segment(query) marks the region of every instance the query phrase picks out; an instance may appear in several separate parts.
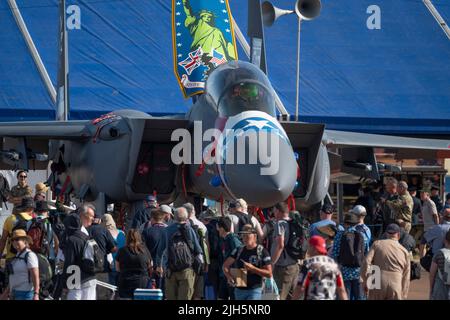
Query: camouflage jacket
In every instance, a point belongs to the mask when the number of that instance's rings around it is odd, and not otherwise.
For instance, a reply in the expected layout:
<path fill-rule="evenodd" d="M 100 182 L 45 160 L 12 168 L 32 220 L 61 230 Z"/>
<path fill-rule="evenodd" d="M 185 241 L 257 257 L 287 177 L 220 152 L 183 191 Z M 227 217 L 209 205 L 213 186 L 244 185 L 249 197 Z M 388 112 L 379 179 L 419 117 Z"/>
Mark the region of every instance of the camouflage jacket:
<path fill-rule="evenodd" d="M 412 197 L 407 193 L 403 195 L 399 195 L 398 199 L 394 200 L 390 200 L 386 201 L 387 204 L 394 212 L 395 221 L 400 219 L 406 222 L 411 222 L 412 220 L 412 212 L 414 204 Z"/>

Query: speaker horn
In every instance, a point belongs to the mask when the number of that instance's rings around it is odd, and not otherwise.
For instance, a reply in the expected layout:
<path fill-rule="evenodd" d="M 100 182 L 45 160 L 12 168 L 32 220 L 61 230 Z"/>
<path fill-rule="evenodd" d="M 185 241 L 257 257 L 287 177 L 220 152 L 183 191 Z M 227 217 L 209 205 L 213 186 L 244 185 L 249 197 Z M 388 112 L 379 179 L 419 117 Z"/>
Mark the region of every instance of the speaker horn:
<path fill-rule="evenodd" d="M 268 27 L 272 26 L 275 21 L 280 17 L 284 15 L 286 15 L 294 13 L 294 11 L 292 10 L 286 10 L 275 7 L 271 2 L 267 1 L 265 1 L 262 5 L 262 10 L 263 20 L 264 26 Z"/>
<path fill-rule="evenodd" d="M 297 0 L 295 7 L 295 11 L 299 18 L 303 20 L 312 20 L 317 17 L 320 13 L 321 9 L 321 1 L 319 0 Z"/>

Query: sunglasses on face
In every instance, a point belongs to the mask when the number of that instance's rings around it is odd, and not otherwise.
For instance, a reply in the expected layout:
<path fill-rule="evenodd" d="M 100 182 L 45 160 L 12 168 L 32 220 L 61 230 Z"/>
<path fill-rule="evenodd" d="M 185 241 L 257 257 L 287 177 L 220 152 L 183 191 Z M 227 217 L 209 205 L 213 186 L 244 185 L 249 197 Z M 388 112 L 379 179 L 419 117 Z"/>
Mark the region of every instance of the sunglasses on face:
<path fill-rule="evenodd" d="M 20 177 L 19 175 L 19 178 L 26 179 L 28 177 L 26 176 L 21 175 Z"/>

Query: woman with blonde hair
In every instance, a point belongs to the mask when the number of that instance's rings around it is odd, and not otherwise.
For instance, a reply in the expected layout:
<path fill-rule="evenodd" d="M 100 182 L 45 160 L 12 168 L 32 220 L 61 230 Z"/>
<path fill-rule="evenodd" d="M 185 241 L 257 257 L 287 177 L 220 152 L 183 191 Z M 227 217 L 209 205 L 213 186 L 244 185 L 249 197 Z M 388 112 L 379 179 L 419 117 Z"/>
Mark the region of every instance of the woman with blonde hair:
<path fill-rule="evenodd" d="M 135 289 L 142 288 L 148 288 L 152 270 L 152 260 L 149 252 L 142 240 L 140 232 L 136 229 L 130 229 L 127 234 L 125 246 L 119 250 L 116 259 L 116 269 L 119 273 L 118 284 L 118 291 L 120 299 L 133 299 L 133 296 Z"/>
<path fill-rule="evenodd" d="M 102 218 L 102 225 L 108 230 L 115 241 L 118 249 L 124 247 L 126 239 L 125 234 L 122 230 L 118 229 L 114 220 L 111 214 L 104 214 Z M 109 283 L 113 285 L 117 286 L 118 274 L 115 263 L 117 255 L 117 252 L 112 253 L 111 273 L 110 271 L 109 275 Z"/>

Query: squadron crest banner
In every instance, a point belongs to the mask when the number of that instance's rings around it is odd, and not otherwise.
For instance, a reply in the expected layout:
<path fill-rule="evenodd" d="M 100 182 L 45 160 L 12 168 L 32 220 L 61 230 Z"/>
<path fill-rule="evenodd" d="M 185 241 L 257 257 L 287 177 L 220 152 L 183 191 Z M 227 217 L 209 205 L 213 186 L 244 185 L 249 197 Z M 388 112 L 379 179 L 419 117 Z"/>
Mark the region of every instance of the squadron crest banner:
<path fill-rule="evenodd" d="M 228 0 L 172 0 L 172 28 L 174 63 L 174 70 L 178 80 L 181 89 L 185 98 L 204 92 L 205 82 L 209 74 L 218 66 L 229 61 L 237 59 L 237 54 L 235 41 L 228 2 Z"/>

